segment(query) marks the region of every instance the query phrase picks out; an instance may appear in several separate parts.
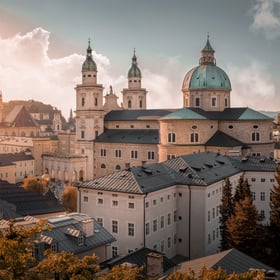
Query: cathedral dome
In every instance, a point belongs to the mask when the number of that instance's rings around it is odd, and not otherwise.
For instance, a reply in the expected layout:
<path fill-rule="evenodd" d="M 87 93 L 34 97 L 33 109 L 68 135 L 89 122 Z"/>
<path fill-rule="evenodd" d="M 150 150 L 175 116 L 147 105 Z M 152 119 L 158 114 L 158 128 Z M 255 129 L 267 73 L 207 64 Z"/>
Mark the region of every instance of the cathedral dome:
<path fill-rule="evenodd" d="M 135 50 L 134 49 L 134 54 L 132 58 L 132 64 L 128 72 L 128 78 L 135 77 L 141 78 L 141 72 L 138 66 L 137 65 L 137 58 L 135 54 Z"/>
<path fill-rule="evenodd" d="M 218 89 L 231 90 L 231 84 L 229 79 L 227 75 L 224 70 L 215 65 L 199 65 L 199 66 L 192 68 L 185 76 L 183 83 L 183 89 L 207 89 L 205 88 Z"/>
<path fill-rule="evenodd" d="M 83 64 L 82 67 L 82 72 L 92 71 L 97 72 L 97 68 L 96 64 L 93 59 L 92 56 L 92 50 L 90 46 L 90 40 L 89 43 L 87 50 L 87 55 L 86 59 Z"/>
<path fill-rule="evenodd" d="M 225 71 L 220 68 L 216 65 L 216 61 L 214 55 L 214 50 L 211 46 L 209 40 L 209 34 L 207 40 L 205 47 L 201 51 L 201 57 L 199 61 L 199 66 L 193 68 L 186 74 L 184 79 L 182 88 L 183 90 L 204 89 L 210 88 L 211 89 L 216 89 L 231 90 L 231 84 L 229 78 L 225 72 Z"/>

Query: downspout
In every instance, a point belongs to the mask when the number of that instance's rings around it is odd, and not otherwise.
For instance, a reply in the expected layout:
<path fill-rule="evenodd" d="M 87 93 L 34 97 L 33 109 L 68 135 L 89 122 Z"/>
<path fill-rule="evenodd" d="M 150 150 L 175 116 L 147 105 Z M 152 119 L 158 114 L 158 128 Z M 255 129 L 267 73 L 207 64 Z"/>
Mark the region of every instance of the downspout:
<path fill-rule="evenodd" d="M 80 214 L 81 212 L 81 191 L 79 187 L 77 185 L 78 193 L 78 197 L 79 209 L 77 209 Z"/>
<path fill-rule="evenodd" d="M 146 246 L 146 238 L 145 231 L 146 233 L 145 224 L 145 215 L 146 217 L 145 212 L 145 208 L 147 193 L 144 195 L 143 206 L 143 220 L 144 224 L 143 229 L 143 238 L 144 236 L 143 241 L 144 241 L 143 243 L 144 249 Z"/>
<path fill-rule="evenodd" d="M 188 252 L 189 260 L 191 260 L 191 189 L 190 185 L 188 185 L 189 193 L 189 225 L 188 223 L 189 230 L 188 235 L 189 233 L 188 248 Z"/>

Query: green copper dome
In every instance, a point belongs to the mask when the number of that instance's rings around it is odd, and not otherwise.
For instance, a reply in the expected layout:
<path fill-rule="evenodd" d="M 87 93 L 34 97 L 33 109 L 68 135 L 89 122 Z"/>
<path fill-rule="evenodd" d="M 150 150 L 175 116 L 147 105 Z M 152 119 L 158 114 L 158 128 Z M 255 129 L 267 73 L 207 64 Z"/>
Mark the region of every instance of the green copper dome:
<path fill-rule="evenodd" d="M 199 62 L 199 66 L 192 68 L 185 76 L 183 83 L 183 90 L 202 89 L 208 89 L 206 88 L 216 89 L 231 90 L 231 84 L 229 78 L 225 72 L 220 68 L 216 64 L 216 60 L 214 56 L 214 50 L 211 45 L 209 41 L 209 34 L 207 40 L 205 47 L 201 51 L 201 56 Z"/>
<path fill-rule="evenodd" d="M 183 82 L 183 89 L 207 89 L 205 88 L 220 89 L 231 90 L 231 84 L 229 79 L 227 75 L 222 69 L 215 65 L 201 65 L 191 69 L 186 75 Z"/>
<path fill-rule="evenodd" d="M 128 72 L 128 78 L 135 77 L 141 78 L 141 72 L 138 66 L 137 65 L 137 58 L 135 54 L 135 50 L 134 49 L 134 54 L 132 58 L 132 64 Z"/>
<path fill-rule="evenodd" d="M 97 72 L 97 68 L 96 64 L 93 60 L 92 55 L 92 50 L 90 46 L 90 40 L 89 43 L 87 50 L 87 55 L 86 59 L 83 64 L 82 67 L 82 72 L 92 71 Z"/>

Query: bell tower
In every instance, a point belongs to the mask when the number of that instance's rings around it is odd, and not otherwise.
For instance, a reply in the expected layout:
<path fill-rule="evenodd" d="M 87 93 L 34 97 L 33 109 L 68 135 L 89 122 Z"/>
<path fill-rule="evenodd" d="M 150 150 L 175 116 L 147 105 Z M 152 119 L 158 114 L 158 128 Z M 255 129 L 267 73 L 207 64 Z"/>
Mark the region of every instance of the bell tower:
<path fill-rule="evenodd" d="M 141 72 L 138 66 L 137 59 L 134 48 L 134 53 L 132 59 L 132 63 L 130 68 L 128 72 L 128 88 L 124 88 L 122 92 L 123 96 L 123 108 L 126 109 L 131 110 L 140 109 L 145 110 L 147 106 L 146 99 L 147 90 L 141 87 L 141 78 L 142 80 Z"/>

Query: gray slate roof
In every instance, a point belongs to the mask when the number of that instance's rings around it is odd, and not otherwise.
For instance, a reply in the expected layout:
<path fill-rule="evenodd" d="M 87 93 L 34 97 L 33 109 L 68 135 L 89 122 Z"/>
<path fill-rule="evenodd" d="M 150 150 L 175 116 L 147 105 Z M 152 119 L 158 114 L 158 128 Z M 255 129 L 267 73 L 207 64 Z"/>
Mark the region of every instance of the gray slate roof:
<path fill-rule="evenodd" d="M 84 245 L 78 245 L 77 240 L 68 234 L 70 229 L 82 233 L 82 228 L 81 221 L 91 218 L 85 214 L 77 213 L 73 213 L 64 216 L 48 219 L 48 223 L 52 226 L 50 231 L 45 231 L 43 235 L 53 238 L 54 241 L 58 243 L 59 252 L 60 251 L 72 252 L 76 254 L 88 251 L 95 248 L 114 242 L 116 239 L 103 227 L 94 219 L 94 231 L 92 236 L 86 237 Z"/>
<path fill-rule="evenodd" d="M 159 142 L 159 131 L 150 129 L 151 130 L 145 129 L 146 130 L 134 129 L 109 129 L 111 130 L 106 130 L 100 135 L 96 138 L 95 142 L 100 142 L 121 143 L 128 143 L 147 144 L 158 144 Z"/>
<path fill-rule="evenodd" d="M 1 199 L 16 206 L 16 213 L 21 216 L 34 215 L 39 215 L 60 212 L 65 212 L 66 210 L 58 201 L 55 197 L 51 192 L 47 192 L 46 194 L 42 196 L 30 191 L 26 191 L 24 188 L 11 184 L 6 181 L 0 180 L 0 199 Z"/>
<path fill-rule="evenodd" d="M 243 146 L 244 144 L 244 143 L 225 133 L 218 130 L 205 144 L 207 146 L 213 146 L 226 147 L 230 147 Z"/>
<path fill-rule="evenodd" d="M 269 159 L 261 157 L 250 157 L 246 159 L 239 157 L 231 157 L 225 156 L 212 152 L 199 153 L 180 156 L 162 163 L 149 164 L 144 166 L 132 167 L 127 170 L 119 171 L 110 174 L 97 179 L 77 184 L 77 186 L 83 188 L 100 190 L 140 194 L 148 193 L 165 188 L 170 186 L 177 185 L 206 186 L 243 171 L 266 171 L 273 172 L 275 169 L 275 163 Z"/>
<path fill-rule="evenodd" d="M 18 153 L 14 153 L 0 154 L 0 166 L 12 165 L 13 164 L 18 161 L 34 160 L 34 158 L 31 154 L 24 152 L 20 152 Z"/>
<path fill-rule="evenodd" d="M 258 269 L 263 269 L 267 271 L 274 270 L 278 275 L 278 279 L 280 279 L 280 272 L 275 270 L 275 269 L 264 264 L 241 252 L 236 249 L 232 249 L 215 254 L 182 263 L 179 266 L 178 271 L 185 272 L 190 268 L 197 274 L 203 267 L 216 269 L 220 267 L 226 270 L 228 274 L 235 273 L 243 273 L 248 272 L 251 268 Z"/>

